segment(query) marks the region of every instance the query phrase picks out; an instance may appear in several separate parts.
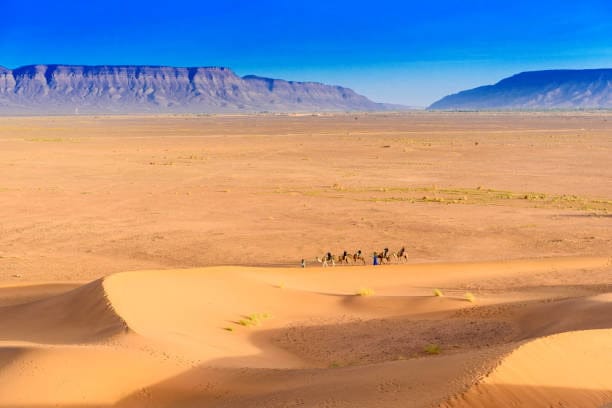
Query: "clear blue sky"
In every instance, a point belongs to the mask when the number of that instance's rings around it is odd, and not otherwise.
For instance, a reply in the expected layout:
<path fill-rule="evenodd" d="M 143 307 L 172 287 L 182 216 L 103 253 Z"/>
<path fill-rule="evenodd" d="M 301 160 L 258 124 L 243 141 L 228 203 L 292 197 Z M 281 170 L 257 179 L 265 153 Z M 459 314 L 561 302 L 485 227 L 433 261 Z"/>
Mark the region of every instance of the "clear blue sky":
<path fill-rule="evenodd" d="M 31 0 L 23 2 L 1 2 L 0 7 L 0 65 L 10 68 L 35 63 L 99 64 L 135 64 L 193 66 L 229 66 L 241 75 L 254 74 L 297 80 L 311 80 L 348 86 L 374 100 L 424 106 L 449 93 L 498 80 L 516 72 L 535 69 L 612 67 L 612 0 L 535 0 L 391 1 L 387 0 L 367 1 L 281 1 L 191 0 L 154 2 L 133 0 L 73 1 L 62 0 L 48 1 Z"/>

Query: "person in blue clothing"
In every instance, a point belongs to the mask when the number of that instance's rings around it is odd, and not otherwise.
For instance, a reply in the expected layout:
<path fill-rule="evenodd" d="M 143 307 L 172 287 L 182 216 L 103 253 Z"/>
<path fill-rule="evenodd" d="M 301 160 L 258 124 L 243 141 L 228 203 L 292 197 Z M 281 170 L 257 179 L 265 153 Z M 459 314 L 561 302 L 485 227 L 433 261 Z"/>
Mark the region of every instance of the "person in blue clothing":
<path fill-rule="evenodd" d="M 379 265 L 379 260 L 377 252 L 374 252 L 373 255 L 373 264 L 374 266 Z"/>

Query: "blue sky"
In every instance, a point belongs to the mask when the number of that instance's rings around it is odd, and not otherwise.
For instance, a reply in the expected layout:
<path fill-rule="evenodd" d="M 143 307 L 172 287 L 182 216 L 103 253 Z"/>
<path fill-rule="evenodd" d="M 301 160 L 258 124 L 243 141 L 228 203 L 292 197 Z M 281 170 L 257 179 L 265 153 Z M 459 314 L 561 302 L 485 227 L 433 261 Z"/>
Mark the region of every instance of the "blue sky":
<path fill-rule="evenodd" d="M 161 2 L 124 0 L 86 1 L 31 1 L 0 4 L 0 65 L 10 68 L 35 63 L 98 64 L 136 64 L 190 66 L 229 66 L 241 75 L 252 74 L 296 80 L 311 80 L 348 86 L 377 101 L 424 106 L 449 93 L 495 81 L 517 72 L 535 69 L 612 67 L 612 0 L 555 1 L 519 0 L 510 1 L 474 0 L 452 1 L 306 1 L 190 1 Z"/>

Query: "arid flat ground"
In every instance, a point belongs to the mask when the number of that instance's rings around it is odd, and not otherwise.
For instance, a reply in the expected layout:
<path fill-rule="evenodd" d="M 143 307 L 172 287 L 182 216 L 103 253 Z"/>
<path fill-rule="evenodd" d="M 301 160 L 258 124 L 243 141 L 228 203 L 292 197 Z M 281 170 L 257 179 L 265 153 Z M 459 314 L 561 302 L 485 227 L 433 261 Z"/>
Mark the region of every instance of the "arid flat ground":
<path fill-rule="evenodd" d="M 0 118 L 0 408 L 68 406 L 181 407 L 459 407 L 568 406 L 601 408 L 612 401 L 612 153 L 612 112 L 496 113 L 413 113 L 301 115 Z M 321 267 L 314 259 L 328 252 L 397 250 L 405 245 L 409 259 L 402 265 Z"/>
<path fill-rule="evenodd" d="M 475 261 L 558 256 L 603 255 L 612 247 L 612 114 L 568 113 L 539 114 L 415 113 L 319 116 L 175 117 L 112 117 L 0 118 L 0 206 L 4 215 L 0 225 L 0 281 L 90 280 L 117 271 L 227 265 L 297 265 L 302 257 L 310 261 L 326 252 L 407 248 L 411 262 Z"/>

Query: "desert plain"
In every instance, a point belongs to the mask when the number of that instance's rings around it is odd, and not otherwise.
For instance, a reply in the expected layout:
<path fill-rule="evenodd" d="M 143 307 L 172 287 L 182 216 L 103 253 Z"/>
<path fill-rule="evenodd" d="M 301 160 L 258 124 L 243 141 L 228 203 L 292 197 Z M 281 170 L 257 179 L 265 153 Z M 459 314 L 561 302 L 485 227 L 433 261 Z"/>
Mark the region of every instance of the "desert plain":
<path fill-rule="evenodd" d="M 0 407 L 583 407 L 604 408 L 612 402 L 612 112 L 485 113 L 406 112 L 279 115 L 237 115 L 0 117 Z M 315 258 L 344 251 L 365 253 L 367 265 L 356 263 L 324 267 Z M 373 251 L 406 249 L 407 260 L 371 266 Z"/>

